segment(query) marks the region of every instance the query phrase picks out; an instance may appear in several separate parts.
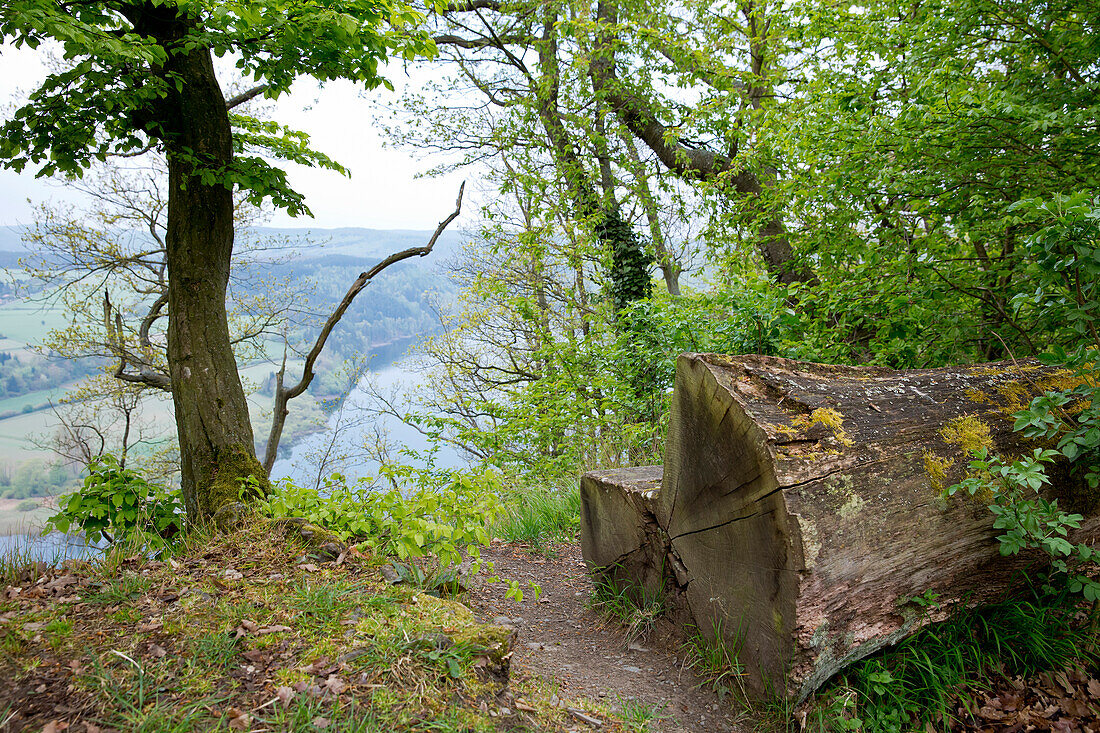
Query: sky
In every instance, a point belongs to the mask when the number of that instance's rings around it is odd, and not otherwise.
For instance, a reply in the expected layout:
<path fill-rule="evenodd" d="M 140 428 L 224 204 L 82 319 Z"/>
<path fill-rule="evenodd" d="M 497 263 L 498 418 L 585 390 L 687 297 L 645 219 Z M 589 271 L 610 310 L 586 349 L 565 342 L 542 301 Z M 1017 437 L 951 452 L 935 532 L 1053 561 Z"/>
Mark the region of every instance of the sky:
<path fill-rule="evenodd" d="M 452 174 L 434 179 L 416 177 L 441 161 L 418 159 L 413 150 L 385 149 L 382 141 L 371 129 L 373 106 L 350 82 L 333 82 L 320 89 L 312 80 L 299 80 L 290 94 L 276 102 L 273 119 L 309 133 L 316 148 L 351 169 L 351 179 L 337 173 L 287 165 L 290 184 L 303 193 L 315 219 L 293 218 L 278 212 L 267 224 L 271 226 L 323 228 L 350 227 L 433 230 L 439 221 L 451 213 L 462 174 Z M 31 223 L 31 201 L 79 201 L 79 195 L 53 181 L 35 179 L 29 168 L 22 173 L 0 169 L 0 225 L 23 225 Z M 20 93 L 29 92 L 46 73 L 41 52 L 0 45 L 0 118 L 6 118 Z M 399 91 L 407 80 L 404 70 L 394 68 L 387 74 Z M 396 95 L 382 88 L 368 93 L 380 101 L 396 101 Z M 460 225 L 474 209 L 468 196 Z"/>

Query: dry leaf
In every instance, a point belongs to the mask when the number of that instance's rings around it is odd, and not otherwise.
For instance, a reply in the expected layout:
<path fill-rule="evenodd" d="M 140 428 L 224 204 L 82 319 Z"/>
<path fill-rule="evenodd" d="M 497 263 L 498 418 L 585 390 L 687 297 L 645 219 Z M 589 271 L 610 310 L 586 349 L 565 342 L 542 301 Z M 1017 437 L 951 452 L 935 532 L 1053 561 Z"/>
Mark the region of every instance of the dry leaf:
<path fill-rule="evenodd" d="M 335 675 L 330 675 L 325 682 L 325 686 L 333 695 L 338 695 L 347 689 L 348 685 Z"/>
<path fill-rule="evenodd" d="M 229 712 L 230 718 L 229 726 L 230 730 L 247 731 L 251 729 L 251 719 L 250 715 L 232 707 Z"/>
<path fill-rule="evenodd" d="M 149 653 L 153 656 L 157 658 L 162 658 L 167 655 L 167 651 L 162 647 L 156 644 L 151 644 L 149 647 Z"/>
<path fill-rule="evenodd" d="M 255 622 L 248 619 L 242 619 L 240 624 L 243 628 L 249 632 L 255 632 L 259 629 L 259 625 Z"/>
<path fill-rule="evenodd" d="M 321 716 L 317 716 L 311 721 L 314 727 L 322 729 L 327 728 L 331 724 L 330 720 Z"/>
<path fill-rule="evenodd" d="M 275 633 L 288 632 L 292 630 L 291 627 L 280 625 L 273 625 L 265 627 L 257 629 L 257 634 L 262 635 Z"/>
<path fill-rule="evenodd" d="M 58 733 L 65 730 L 69 727 L 67 722 L 54 720 L 46 724 L 42 729 L 42 733 Z"/>
<path fill-rule="evenodd" d="M 296 694 L 294 690 L 286 686 L 281 686 L 276 690 L 276 694 L 279 700 L 284 706 L 288 706 L 295 696 Z"/>
<path fill-rule="evenodd" d="M 310 563 L 304 563 L 297 566 L 300 569 L 304 570 L 308 572 L 317 572 L 321 569 L 317 565 Z"/>
<path fill-rule="evenodd" d="M 150 632 L 162 628 L 163 624 L 160 620 L 155 620 L 146 623 L 142 623 L 137 626 L 137 630 L 140 632 Z"/>

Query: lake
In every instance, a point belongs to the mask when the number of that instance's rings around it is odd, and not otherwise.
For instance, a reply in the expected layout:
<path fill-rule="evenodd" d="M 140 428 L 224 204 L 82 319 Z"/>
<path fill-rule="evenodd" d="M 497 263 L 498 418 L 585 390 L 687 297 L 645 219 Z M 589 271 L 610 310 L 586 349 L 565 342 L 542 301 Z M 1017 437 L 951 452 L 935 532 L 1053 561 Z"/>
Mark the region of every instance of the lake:
<path fill-rule="evenodd" d="M 372 382 L 378 391 L 388 396 L 392 391 L 415 387 L 422 378 L 421 374 L 409 370 L 399 363 L 366 374 L 358 387 L 351 392 L 340 407 L 328 417 L 326 431 L 311 434 L 298 441 L 276 461 L 272 471 L 272 479 L 289 478 L 300 486 L 311 487 L 318 483 L 318 476 L 325 477 L 335 472 L 345 475 L 350 482 L 362 477 L 376 477 L 379 467 L 374 448 L 380 438 L 391 446 L 390 460 L 418 465 L 414 459 L 400 455 L 400 451 L 424 452 L 429 446 L 425 435 L 391 415 L 371 415 L 365 410 L 373 403 L 367 385 Z M 456 468 L 463 465 L 463 460 L 452 446 L 443 445 L 435 456 L 435 466 L 445 468 Z"/>

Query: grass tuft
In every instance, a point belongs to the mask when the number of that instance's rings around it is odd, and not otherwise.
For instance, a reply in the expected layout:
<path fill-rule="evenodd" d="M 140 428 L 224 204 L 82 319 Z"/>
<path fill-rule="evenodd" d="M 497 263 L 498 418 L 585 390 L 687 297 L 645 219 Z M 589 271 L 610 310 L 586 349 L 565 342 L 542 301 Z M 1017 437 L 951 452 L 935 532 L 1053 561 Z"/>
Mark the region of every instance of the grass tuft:
<path fill-rule="evenodd" d="M 623 624 L 628 640 L 643 639 L 651 633 L 657 621 L 667 610 L 667 599 L 663 587 L 655 591 L 649 590 L 643 586 L 619 583 L 605 575 L 594 578 L 593 591 L 588 605 L 602 616 Z"/>
<path fill-rule="evenodd" d="M 549 551 L 553 543 L 570 542 L 575 540 L 579 529 L 580 505 L 579 491 L 575 486 L 563 488 L 536 486 L 516 492 L 509 497 L 508 509 L 498 521 L 494 529 L 494 535 L 508 542 L 524 543 L 541 552 Z"/>

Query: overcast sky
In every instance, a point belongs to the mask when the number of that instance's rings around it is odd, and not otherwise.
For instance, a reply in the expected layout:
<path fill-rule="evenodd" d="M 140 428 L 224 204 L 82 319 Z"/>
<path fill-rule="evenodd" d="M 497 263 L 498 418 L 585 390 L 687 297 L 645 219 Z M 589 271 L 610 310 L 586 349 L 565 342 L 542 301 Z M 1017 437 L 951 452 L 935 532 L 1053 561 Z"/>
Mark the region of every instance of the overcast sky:
<path fill-rule="evenodd" d="M 304 195 L 315 217 L 294 219 L 278 212 L 269 225 L 324 228 L 343 227 L 432 230 L 451 210 L 462 176 L 456 174 L 433 179 L 415 177 L 438 161 L 416 160 L 411 151 L 386 149 L 371 128 L 371 105 L 351 83 L 331 83 L 320 89 L 311 80 L 299 81 L 291 95 L 277 102 L 275 120 L 310 133 L 315 147 L 348 167 L 352 174 L 350 180 L 336 173 L 294 166 L 287 167 L 291 184 Z M 55 182 L 36 180 L 30 170 L 20 174 L 0 169 L 0 225 L 30 224 L 32 201 L 73 199 L 74 194 Z M 29 92 L 46 73 L 38 52 L 0 45 L 0 98 L 7 109 L 0 116 L 5 117 L 20 91 Z M 405 79 L 404 71 L 395 68 L 389 75 L 399 91 Z M 467 199 L 462 219 L 468 222 L 475 207 Z M 382 89 L 370 93 L 394 100 L 395 94 Z"/>

